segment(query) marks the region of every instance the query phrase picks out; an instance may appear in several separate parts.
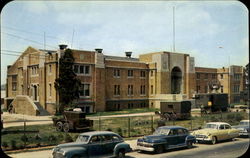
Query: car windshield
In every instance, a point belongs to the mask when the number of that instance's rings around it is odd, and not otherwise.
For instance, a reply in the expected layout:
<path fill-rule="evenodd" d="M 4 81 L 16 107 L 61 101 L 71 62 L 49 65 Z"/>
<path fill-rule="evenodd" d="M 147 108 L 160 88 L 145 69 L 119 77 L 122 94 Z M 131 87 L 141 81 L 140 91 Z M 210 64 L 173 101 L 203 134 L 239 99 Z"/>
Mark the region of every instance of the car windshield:
<path fill-rule="evenodd" d="M 217 125 L 215 124 L 207 124 L 206 123 L 205 128 L 217 129 Z"/>
<path fill-rule="evenodd" d="M 76 141 L 77 142 L 87 142 L 89 137 L 90 136 L 83 135 L 79 135 Z"/>
<path fill-rule="evenodd" d="M 168 134 L 170 130 L 171 129 L 158 129 L 160 128 L 156 129 L 156 131 L 152 134 L 155 135 L 168 135 Z"/>
<path fill-rule="evenodd" d="M 250 122 L 244 122 L 246 121 L 242 122 L 244 121 L 240 122 L 240 125 L 247 125 L 248 127 L 249 123 Z"/>

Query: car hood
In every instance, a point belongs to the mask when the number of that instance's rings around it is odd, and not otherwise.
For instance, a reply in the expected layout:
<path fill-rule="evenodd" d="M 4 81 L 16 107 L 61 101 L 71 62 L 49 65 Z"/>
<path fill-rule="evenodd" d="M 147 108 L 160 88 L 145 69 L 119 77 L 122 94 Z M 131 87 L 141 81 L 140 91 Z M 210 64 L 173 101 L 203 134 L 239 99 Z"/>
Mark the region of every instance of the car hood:
<path fill-rule="evenodd" d="M 199 134 L 197 135 L 202 134 L 206 134 L 213 133 L 219 131 L 217 129 L 213 129 L 205 128 L 206 129 L 196 130 L 191 133 L 192 135 L 196 135 Z"/>
<path fill-rule="evenodd" d="M 152 142 L 155 140 L 159 140 L 168 137 L 165 135 L 151 135 L 147 136 L 142 137 L 144 138 L 139 139 L 139 141 Z"/>

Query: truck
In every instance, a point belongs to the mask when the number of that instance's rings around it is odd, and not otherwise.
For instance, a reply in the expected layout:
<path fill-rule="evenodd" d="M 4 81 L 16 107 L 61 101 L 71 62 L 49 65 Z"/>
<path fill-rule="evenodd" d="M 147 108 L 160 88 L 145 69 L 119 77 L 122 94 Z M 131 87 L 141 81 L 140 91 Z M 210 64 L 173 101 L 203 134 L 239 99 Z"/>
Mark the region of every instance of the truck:
<path fill-rule="evenodd" d="M 169 120 L 174 120 L 178 119 L 182 120 L 185 119 L 189 119 L 191 116 L 191 101 L 185 100 L 181 100 L 183 101 L 175 101 L 161 102 L 160 105 L 160 112 L 156 112 L 156 114 L 160 115 L 162 119 Z"/>
<path fill-rule="evenodd" d="M 68 132 L 70 130 L 88 130 L 92 128 L 93 126 L 93 120 L 86 119 L 86 113 L 79 111 L 64 111 L 62 117 L 60 118 L 55 117 L 51 120 L 53 120 L 53 124 L 56 128 L 57 131 L 61 131 Z"/>
<path fill-rule="evenodd" d="M 196 107 L 200 107 L 201 109 L 201 113 L 205 114 L 210 113 L 223 112 L 227 111 L 229 106 L 228 101 L 228 94 L 226 93 L 198 93 L 200 94 L 195 94 L 194 98 L 192 98 L 196 100 L 195 101 Z"/>

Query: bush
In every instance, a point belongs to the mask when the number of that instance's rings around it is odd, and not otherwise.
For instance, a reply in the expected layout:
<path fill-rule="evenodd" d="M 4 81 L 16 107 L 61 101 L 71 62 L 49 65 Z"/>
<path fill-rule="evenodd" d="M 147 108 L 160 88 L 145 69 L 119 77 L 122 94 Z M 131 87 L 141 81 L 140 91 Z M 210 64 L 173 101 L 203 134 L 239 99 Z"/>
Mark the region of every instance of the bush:
<path fill-rule="evenodd" d="M 73 142 L 73 140 L 71 136 L 67 133 L 66 132 L 64 139 L 65 142 Z"/>
<path fill-rule="evenodd" d="M 16 142 L 15 140 L 11 140 L 11 148 L 13 149 L 17 149 Z"/>
<path fill-rule="evenodd" d="M 118 128 L 117 131 L 118 134 L 123 137 L 123 133 L 121 128 Z"/>
<path fill-rule="evenodd" d="M 41 136 L 38 134 L 36 134 L 34 138 L 36 140 L 41 140 Z"/>
<path fill-rule="evenodd" d="M 22 135 L 21 138 L 21 139 L 23 142 L 27 142 L 28 141 L 28 137 L 26 135 Z"/>
<path fill-rule="evenodd" d="M 2 147 L 6 148 L 9 147 L 8 143 L 4 141 L 2 143 Z"/>
<path fill-rule="evenodd" d="M 56 141 L 58 139 L 53 135 L 49 135 L 48 140 L 51 141 Z"/>

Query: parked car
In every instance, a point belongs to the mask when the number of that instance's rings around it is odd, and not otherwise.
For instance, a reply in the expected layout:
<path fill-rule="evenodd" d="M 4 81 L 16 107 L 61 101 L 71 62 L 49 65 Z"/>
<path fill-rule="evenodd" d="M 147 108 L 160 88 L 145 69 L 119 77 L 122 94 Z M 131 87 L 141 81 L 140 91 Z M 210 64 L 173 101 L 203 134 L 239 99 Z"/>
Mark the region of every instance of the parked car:
<path fill-rule="evenodd" d="M 139 151 L 148 151 L 157 153 L 161 153 L 165 151 L 163 150 L 169 149 L 182 147 L 186 147 L 191 148 L 196 141 L 195 137 L 189 134 L 189 131 L 185 128 L 178 126 L 164 126 L 157 128 L 153 134 L 153 135 L 146 136 L 142 138 L 137 140 L 137 147 Z"/>
<path fill-rule="evenodd" d="M 250 129 L 249 131 L 250 121 L 248 120 L 241 120 L 239 124 L 240 125 L 234 126 L 231 127 L 239 130 L 240 130 L 239 135 L 241 137 L 250 137 Z"/>
<path fill-rule="evenodd" d="M 195 136 L 198 143 L 202 142 L 206 142 L 207 141 L 213 143 L 211 144 L 215 144 L 219 141 L 223 140 L 227 140 L 235 138 L 239 136 L 239 130 L 235 129 L 232 128 L 230 124 L 223 122 L 210 122 L 206 124 L 204 129 L 196 130 L 191 133 L 194 137 Z"/>
<path fill-rule="evenodd" d="M 96 131 L 92 132 L 86 132 L 79 135 L 76 141 L 76 142 L 71 143 L 61 144 L 55 147 L 52 152 L 53 158 L 73 158 L 104 157 L 115 156 L 121 158 L 125 157 L 125 153 L 130 151 L 133 149 L 131 149 L 129 144 L 125 143 L 121 136 L 113 132 L 105 131 Z"/>

